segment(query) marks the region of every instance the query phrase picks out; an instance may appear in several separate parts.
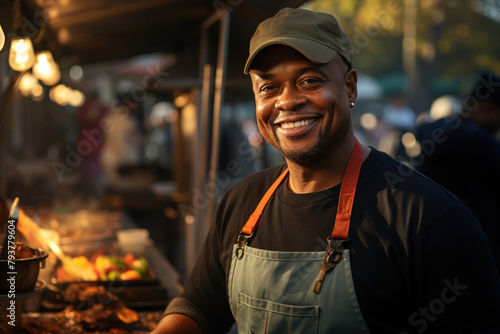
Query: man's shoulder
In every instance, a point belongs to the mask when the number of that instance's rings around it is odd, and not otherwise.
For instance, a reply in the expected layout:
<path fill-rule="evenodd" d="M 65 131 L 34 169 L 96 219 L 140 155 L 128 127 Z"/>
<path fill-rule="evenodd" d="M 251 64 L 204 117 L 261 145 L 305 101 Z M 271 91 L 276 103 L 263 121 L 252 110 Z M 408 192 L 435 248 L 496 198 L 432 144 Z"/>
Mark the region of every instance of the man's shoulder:
<path fill-rule="evenodd" d="M 411 194 L 413 198 L 433 198 L 442 203 L 445 201 L 453 205 L 460 204 L 456 197 L 446 189 L 431 179 L 407 164 L 394 158 L 383 152 L 376 150 L 371 150 L 372 159 L 368 161 L 367 167 L 362 179 L 366 183 L 380 190 L 390 190 L 390 193 L 394 195 L 402 193 Z"/>
<path fill-rule="evenodd" d="M 428 177 L 403 163 L 379 151 L 375 151 L 373 158 L 377 157 L 378 164 L 367 170 L 364 175 L 360 175 L 359 194 L 357 192 L 359 203 L 366 207 L 366 203 L 375 203 L 377 210 L 381 210 L 385 218 L 399 228 L 408 228 L 408 236 L 414 236 L 430 226 L 447 226 L 451 222 L 456 223 L 460 221 L 461 226 L 468 226 L 473 230 L 477 224 L 476 219 L 464 202 L 445 188 Z"/>
<path fill-rule="evenodd" d="M 260 200 L 267 190 L 285 169 L 287 164 L 282 164 L 268 168 L 258 172 L 256 172 L 245 177 L 230 188 L 223 197 L 221 203 L 223 207 L 228 205 L 233 206 L 239 203 L 252 205 Z"/>
<path fill-rule="evenodd" d="M 286 168 L 286 164 L 280 164 L 249 175 L 244 178 L 232 187 L 229 192 L 238 192 L 243 190 L 252 189 L 257 189 L 264 188 L 267 190 L 279 176 Z"/>
<path fill-rule="evenodd" d="M 223 228 L 235 217 L 249 217 L 251 213 L 255 210 L 260 200 L 273 183 L 285 169 L 287 165 L 283 164 L 260 171 L 247 176 L 230 188 L 224 195 L 219 203 L 217 211 L 218 222 Z M 237 229 L 243 227 L 236 224 L 233 227 Z"/>

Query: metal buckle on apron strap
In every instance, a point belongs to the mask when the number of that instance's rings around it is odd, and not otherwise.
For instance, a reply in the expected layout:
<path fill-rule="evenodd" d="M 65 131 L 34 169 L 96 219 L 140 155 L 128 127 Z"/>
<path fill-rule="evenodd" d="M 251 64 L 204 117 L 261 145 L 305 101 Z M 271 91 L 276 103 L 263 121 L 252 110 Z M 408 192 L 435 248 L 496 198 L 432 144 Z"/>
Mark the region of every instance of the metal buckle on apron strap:
<path fill-rule="evenodd" d="M 236 258 L 239 260 L 243 257 L 244 253 L 244 247 L 248 241 L 253 235 L 253 233 L 249 234 L 245 234 L 242 232 L 240 232 L 237 239 L 238 247 L 236 251 Z"/>
<path fill-rule="evenodd" d="M 323 262 L 320 267 L 320 271 L 315 282 L 313 289 L 313 293 L 319 294 L 321 290 L 324 279 L 327 272 L 334 268 L 336 264 L 340 262 L 342 258 L 343 244 L 349 240 L 349 238 L 345 239 L 334 239 L 329 236 L 327 240 L 328 242 L 327 248 L 324 257 Z"/>

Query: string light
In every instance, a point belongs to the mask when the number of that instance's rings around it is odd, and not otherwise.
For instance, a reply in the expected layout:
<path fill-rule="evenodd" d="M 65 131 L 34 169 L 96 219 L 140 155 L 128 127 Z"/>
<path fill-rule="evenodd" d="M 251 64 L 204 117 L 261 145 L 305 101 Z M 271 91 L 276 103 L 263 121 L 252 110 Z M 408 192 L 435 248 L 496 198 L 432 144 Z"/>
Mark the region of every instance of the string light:
<path fill-rule="evenodd" d="M 22 77 L 19 85 L 19 89 L 22 95 L 26 96 L 30 95 L 32 90 L 35 85 L 39 84 L 38 80 L 31 74 L 32 73 L 28 71 L 24 73 L 23 77 Z"/>
<path fill-rule="evenodd" d="M 69 87 L 63 84 L 58 84 L 50 89 L 49 94 L 49 98 L 53 101 L 62 106 L 69 105 L 73 107 L 80 107 L 85 101 L 85 97 L 83 93 L 78 90 Z"/>
<path fill-rule="evenodd" d="M 31 96 L 32 100 L 37 101 L 37 102 L 42 100 L 44 96 L 44 90 L 42 85 L 41 84 L 37 84 L 32 88 L 31 92 Z"/>
<path fill-rule="evenodd" d="M 36 62 L 33 67 L 33 72 L 34 76 L 40 80 L 45 84 L 49 86 L 52 86 L 59 82 L 61 75 L 59 67 L 55 62 L 52 55 L 50 51 L 42 51 L 37 53 L 36 58 Z"/>
<path fill-rule="evenodd" d="M 5 36 L 1 26 L 0 24 L 0 51 L 1 51 L 4 45 L 5 41 Z"/>
<path fill-rule="evenodd" d="M 16 71 L 25 71 L 30 69 L 33 65 L 35 61 L 35 57 L 32 43 L 30 39 L 25 37 L 19 38 L 14 38 L 11 43 L 10 51 L 9 56 L 9 64 L 12 69 Z"/>

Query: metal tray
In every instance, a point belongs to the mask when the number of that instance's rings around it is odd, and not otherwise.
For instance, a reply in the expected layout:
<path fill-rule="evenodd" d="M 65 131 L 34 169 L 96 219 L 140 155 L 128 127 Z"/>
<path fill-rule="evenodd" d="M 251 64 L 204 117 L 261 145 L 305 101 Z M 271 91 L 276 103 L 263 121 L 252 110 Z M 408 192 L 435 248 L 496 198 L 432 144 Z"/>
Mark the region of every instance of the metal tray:
<path fill-rule="evenodd" d="M 64 298 L 64 293 L 70 284 L 82 284 L 91 286 L 102 285 L 124 302 L 126 306 L 134 309 L 143 308 L 165 308 L 168 302 L 168 294 L 166 288 L 156 279 L 141 279 L 143 280 L 125 281 L 120 280 L 112 281 L 100 281 L 52 283 L 47 283 L 45 289 L 42 294 L 41 304 L 44 309 L 49 310 L 61 310 L 70 304 Z"/>
<path fill-rule="evenodd" d="M 69 325 L 62 314 L 53 312 L 34 312 L 24 313 L 20 333 L 38 333 L 51 334 L 67 332 L 82 334 L 82 333 L 91 334 L 132 333 L 150 333 L 153 328 L 156 327 L 162 316 L 163 311 L 154 311 L 152 312 L 138 312 L 139 322 L 131 324 L 105 323 L 101 329 L 97 330 L 88 331 L 78 324 Z"/>
<path fill-rule="evenodd" d="M 47 282 L 45 291 L 42 294 L 42 298 L 41 303 L 42 307 L 48 310 L 62 310 L 69 304 L 64 299 L 64 293 L 70 284 L 80 284 L 92 286 L 98 285 L 102 285 L 124 302 L 129 308 L 165 308 L 169 300 L 167 289 L 157 277 L 155 269 L 152 265 L 153 261 L 146 257 L 150 265 L 149 271 L 147 277 L 137 280 L 88 281 L 60 282 L 55 278 L 55 272 L 51 279 Z"/>

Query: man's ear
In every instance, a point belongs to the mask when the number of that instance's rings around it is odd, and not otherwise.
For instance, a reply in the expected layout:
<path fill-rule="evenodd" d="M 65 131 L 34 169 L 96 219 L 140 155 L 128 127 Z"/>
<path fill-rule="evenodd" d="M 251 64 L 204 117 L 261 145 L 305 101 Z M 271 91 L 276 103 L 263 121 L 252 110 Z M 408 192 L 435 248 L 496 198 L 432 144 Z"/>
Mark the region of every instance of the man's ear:
<path fill-rule="evenodd" d="M 355 102 L 357 98 L 357 74 L 356 70 L 352 69 L 351 69 L 346 73 L 345 78 L 345 85 L 347 92 L 349 101 L 351 102 Z"/>

